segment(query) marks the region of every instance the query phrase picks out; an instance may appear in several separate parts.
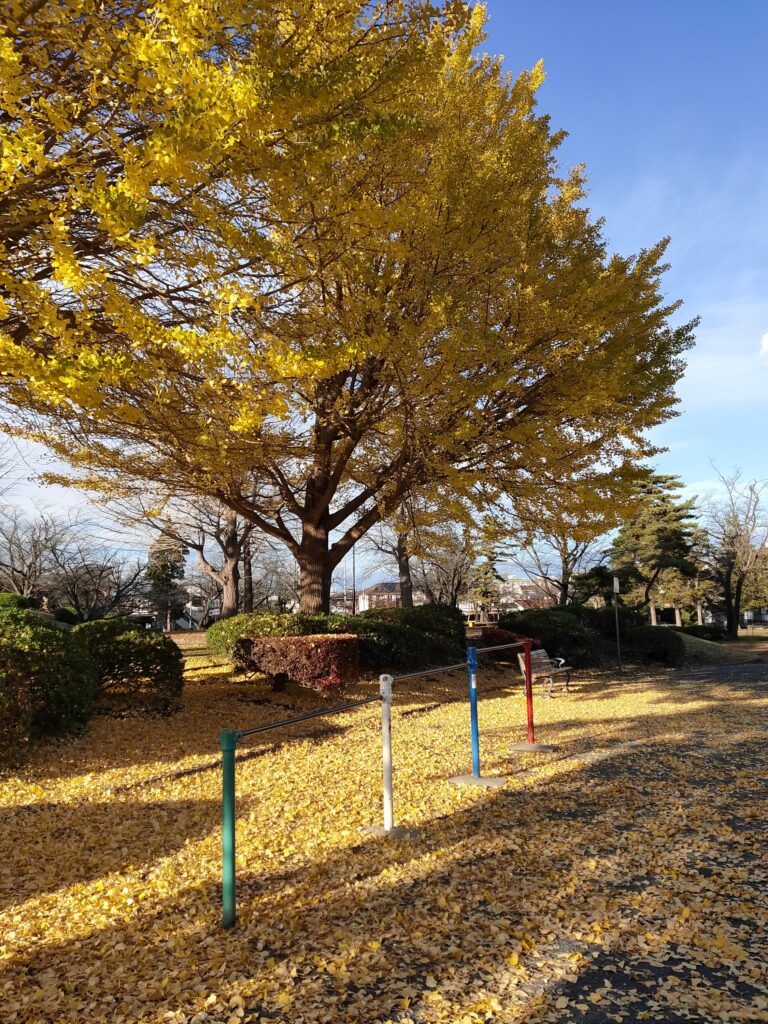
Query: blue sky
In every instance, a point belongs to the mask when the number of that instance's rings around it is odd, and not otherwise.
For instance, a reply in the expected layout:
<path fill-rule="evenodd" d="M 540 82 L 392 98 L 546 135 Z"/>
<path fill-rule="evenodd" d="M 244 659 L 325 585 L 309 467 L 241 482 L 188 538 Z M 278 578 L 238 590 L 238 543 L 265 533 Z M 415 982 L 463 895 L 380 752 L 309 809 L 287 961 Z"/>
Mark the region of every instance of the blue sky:
<path fill-rule="evenodd" d="M 664 0 L 644 0 L 640 3 L 600 0 L 539 0 L 536 4 L 488 0 L 488 51 L 505 56 L 505 65 L 513 74 L 543 58 L 548 77 L 540 92 L 540 109 L 550 114 L 553 127 L 570 133 L 560 152 L 564 165 L 587 164 L 592 212 L 606 219 L 605 232 L 612 250 L 630 254 L 668 234 L 670 270 L 664 279 L 667 295 L 685 301 L 678 319 L 701 318 L 696 347 L 689 355 L 686 375 L 679 387 L 680 415 L 654 432 L 654 440 L 670 450 L 658 459 L 660 469 L 680 476 L 693 492 L 710 489 L 715 477 L 710 460 L 725 472 L 740 466 L 748 477 L 768 478 L 768 432 L 765 427 L 768 385 L 768 4 L 765 0 Z"/>

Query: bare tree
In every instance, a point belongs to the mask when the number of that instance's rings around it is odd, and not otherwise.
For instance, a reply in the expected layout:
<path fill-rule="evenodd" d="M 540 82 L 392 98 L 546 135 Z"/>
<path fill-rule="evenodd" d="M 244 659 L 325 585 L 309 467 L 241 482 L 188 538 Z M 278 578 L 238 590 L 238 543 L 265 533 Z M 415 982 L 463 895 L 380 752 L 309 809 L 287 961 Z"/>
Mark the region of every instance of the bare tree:
<path fill-rule="evenodd" d="M 572 580 L 575 575 L 592 567 L 599 559 L 602 553 L 598 537 L 592 540 L 580 540 L 564 533 L 539 533 L 534 542 L 512 556 L 515 563 L 530 579 L 545 585 L 546 589 L 556 594 L 556 603 L 560 606 L 565 606 L 569 603 Z"/>
<path fill-rule="evenodd" d="M 143 494 L 109 505 L 113 513 L 120 522 L 135 526 L 144 525 L 195 553 L 197 567 L 215 582 L 221 597 L 221 618 L 227 618 L 237 613 L 241 603 L 241 571 L 247 546 L 251 558 L 254 552 L 254 526 L 215 500 L 188 495 Z"/>
<path fill-rule="evenodd" d="M 106 548 L 95 538 L 86 536 L 55 547 L 51 551 L 52 561 L 51 586 L 59 602 L 71 605 L 83 621 L 104 617 L 116 611 L 129 611 L 131 603 L 144 589 L 146 565 L 138 561 L 130 565 L 123 552 Z"/>
<path fill-rule="evenodd" d="M 419 554 L 412 562 L 412 575 L 416 587 L 422 591 L 430 603 L 456 606 L 460 596 L 467 591 L 472 576 L 475 559 L 472 543 L 467 532 L 461 530 L 453 523 L 444 528 L 419 532 Z"/>
<path fill-rule="evenodd" d="M 411 565 L 411 556 L 410 546 L 412 542 L 413 531 L 399 524 L 393 527 L 388 524 L 380 524 L 380 526 L 372 531 L 366 539 L 370 547 L 385 557 L 387 565 L 393 560 L 397 566 L 400 591 L 400 603 L 403 608 L 412 608 L 414 586 Z"/>
<path fill-rule="evenodd" d="M 727 476 L 717 471 L 724 488 L 723 498 L 710 500 L 705 506 L 703 519 L 709 540 L 703 559 L 711 576 L 721 591 L 726 620 L 726 631 L 732 639 L 737 639 L 742 600 L 746 583 L 758 565 L 761 553 L 768 543 L 768 511 L 763 507 L 768 481 L 743 481 L 741 471 L 737 470 Z"/>
<path fill-rule="evenodd" d="M 258 553 L 253 560 L 253 609 L 272 609 L 282 612 L 298 607 L 300 596 L 300 583 L 298 563 L 290 554 L 268 543 Z"/>
<path fill-rule="evenodd" d="M 36 597 L 45 596 L 53 586 L 53 577 L 57 568 L 54 556 L 55 551 L 65 549 L 73 541 L 78 525 L 75 521 L 41 510 L 34 517 L 30 517 L 14 506 L 0 506 L 0 588 L 25 597 Z"/>

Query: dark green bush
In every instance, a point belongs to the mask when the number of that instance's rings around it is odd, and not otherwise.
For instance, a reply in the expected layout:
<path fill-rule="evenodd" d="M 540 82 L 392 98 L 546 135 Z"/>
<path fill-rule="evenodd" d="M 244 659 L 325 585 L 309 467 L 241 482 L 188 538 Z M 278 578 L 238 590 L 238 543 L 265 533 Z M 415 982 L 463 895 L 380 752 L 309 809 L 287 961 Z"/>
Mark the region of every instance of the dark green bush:
<path fill-rule="evenodd" d="M 71 632 L 82 641 L 94 664 L 99 682 L 98 699 L 99 706 L 112 707 L 126 705 L 168 709 L 181 694 L 183 686 L 183 661 L 181 652 L 174 642 L 158 633 L 137 627 L 130 619 L 114 618 L 79 624 Z"/>
<path fill-rule="evenodd" d="M 59 606 L 52 612 L 54 620 L 70 625 L 77 625 L 82 621 L 81 617 L 74 607 L 70 606 Z"/>
<path fill-rule="evenodd" d="M 616 627 L 616 615 L 614 607 L 593 608 L 582 605 L 569 605 L 567 611 L 575 617 L 588 629 L 600 636 L 610 639 L 615 639 Z M 619 623 L 621 634 L 631 628 L 647 624 L 648 615 L 646 611 L 619 605 Z"/>
<path fill-rule="evenodd" d="M 622 639 L 623 648 L 628 657 L 644 662 L 655 662 L 672 665 L 679 664 L 685 657 L 685 644 L 678 632 L 668 627 L 640 626 L 629 629 Z"/>
<path fill-rule="evenodd" d="M 30 597 L 25 597 L 14 593 L 1 591 L 0 594 L 0 611 L 14 609 L 19 610 L 30 609 L 39 607 L 39 601 Z"/>
<path fill-rule="evenodd" d="M 429 662 L 429 644 L 425 642 L 425 635 L 407 625 L 378 618 L 360 615 L 343 617 L 341 624 L 333 632 L 355 634 L 359 640 L 359 655 L 361 669 L 377 672 L 420 669 Z"/>
<path fill-rule="evenodd" d="M 287 636 L 243 637 L 236 641 L 232 653 L 234 663 L 240 670 L 263 673 L 275 688 L 281 688 L 289 681 L 325 694 L 337 693 L 357 678 L 359 672 L 358 649 L 358 636 L 349 634 L 331 635 Z"/>
<path fill-rule="evenodd" d="M 558 608 L 536 609 L 504 614 L 500 618 L 498 624 L 500 628 L 537 640 L 551 657 L 563 657 L 572 665 L 576 667 L 590 664 L 594 657 L 593 643 L 589 632 L 570 611 Z"/>
<path fill-rule="evenodd" d="M 97 683 L 95 672 L 82 643 L 70 631 L 59 629 L 35 613 L 18 610 L 0 611 L 0 759 L 17 760 L 32 738 L 46 734 L 62 732 L 85 723 L 91 715 Z"/>
<path fill-rule="evenodd" d="M 465 628 L 461 613 L 454 609 L 438 606 L 424 606 L 412 609 L 376 609 L 353 616 L 333 614 L 299 614 L 259 612 L 238 615 L 214 625 L 208 631 L 208 647 L 215 651 L 232 652 L 238 640 L 249 637 L 294 636 L 352 633 L 358 636 L 360 665 L 364 670 L 375 671 L 415 669 L 461 657 L 465 648 Z"/>
<path fill-rule="evenodd" d="M 388 608 L 374 609 L 361 613 L 360 618 L 389 621 L 415 629 L 429 639 L 428 661 L 438 661 L 444 658 L 454 658 L 461 655 L 466 649 L 466 624 L 462 613 L 456 608 L 444 605 L 420 605 L 412 608 Z"/>
<path fill-rule="evenodd" d="M 728 639 L 728 634 L 724 627 L 712 624 L 714 625 L 692 625 L 681 627 L 674 627 L 677 632 L 681 632 L 701 639 L 716 642 L 722 642 Z"/>

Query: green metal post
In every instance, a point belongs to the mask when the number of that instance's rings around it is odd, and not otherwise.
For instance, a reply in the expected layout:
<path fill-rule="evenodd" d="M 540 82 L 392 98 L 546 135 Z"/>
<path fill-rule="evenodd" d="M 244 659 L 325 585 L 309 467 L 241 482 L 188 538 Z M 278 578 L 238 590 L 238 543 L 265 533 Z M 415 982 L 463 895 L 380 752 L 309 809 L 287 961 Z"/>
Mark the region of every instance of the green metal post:
<path fill-rule="evenodd" d="M 222 884 L 223 928 L 233 927 L 236 922 L 236 873 L 235 850 L 235 757 L 238 735 L 237 731 L 225 730 L 220 733 L 220 747 L 222 754 Z"/>

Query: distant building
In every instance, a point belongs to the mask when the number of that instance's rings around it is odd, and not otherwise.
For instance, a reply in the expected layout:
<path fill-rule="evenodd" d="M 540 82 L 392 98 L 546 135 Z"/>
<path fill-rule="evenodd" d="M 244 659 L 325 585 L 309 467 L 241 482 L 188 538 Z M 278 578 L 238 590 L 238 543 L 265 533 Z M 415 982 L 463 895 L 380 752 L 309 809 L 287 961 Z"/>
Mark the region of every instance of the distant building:
<path fill-rule="evenodd" d="M 373 585 L 357 593 L 356 608 L 358 612 L 366 611 L 375 608 L 399 607 L 401 603 L 400 587 L 398 582 L 384 581 Z"/>

